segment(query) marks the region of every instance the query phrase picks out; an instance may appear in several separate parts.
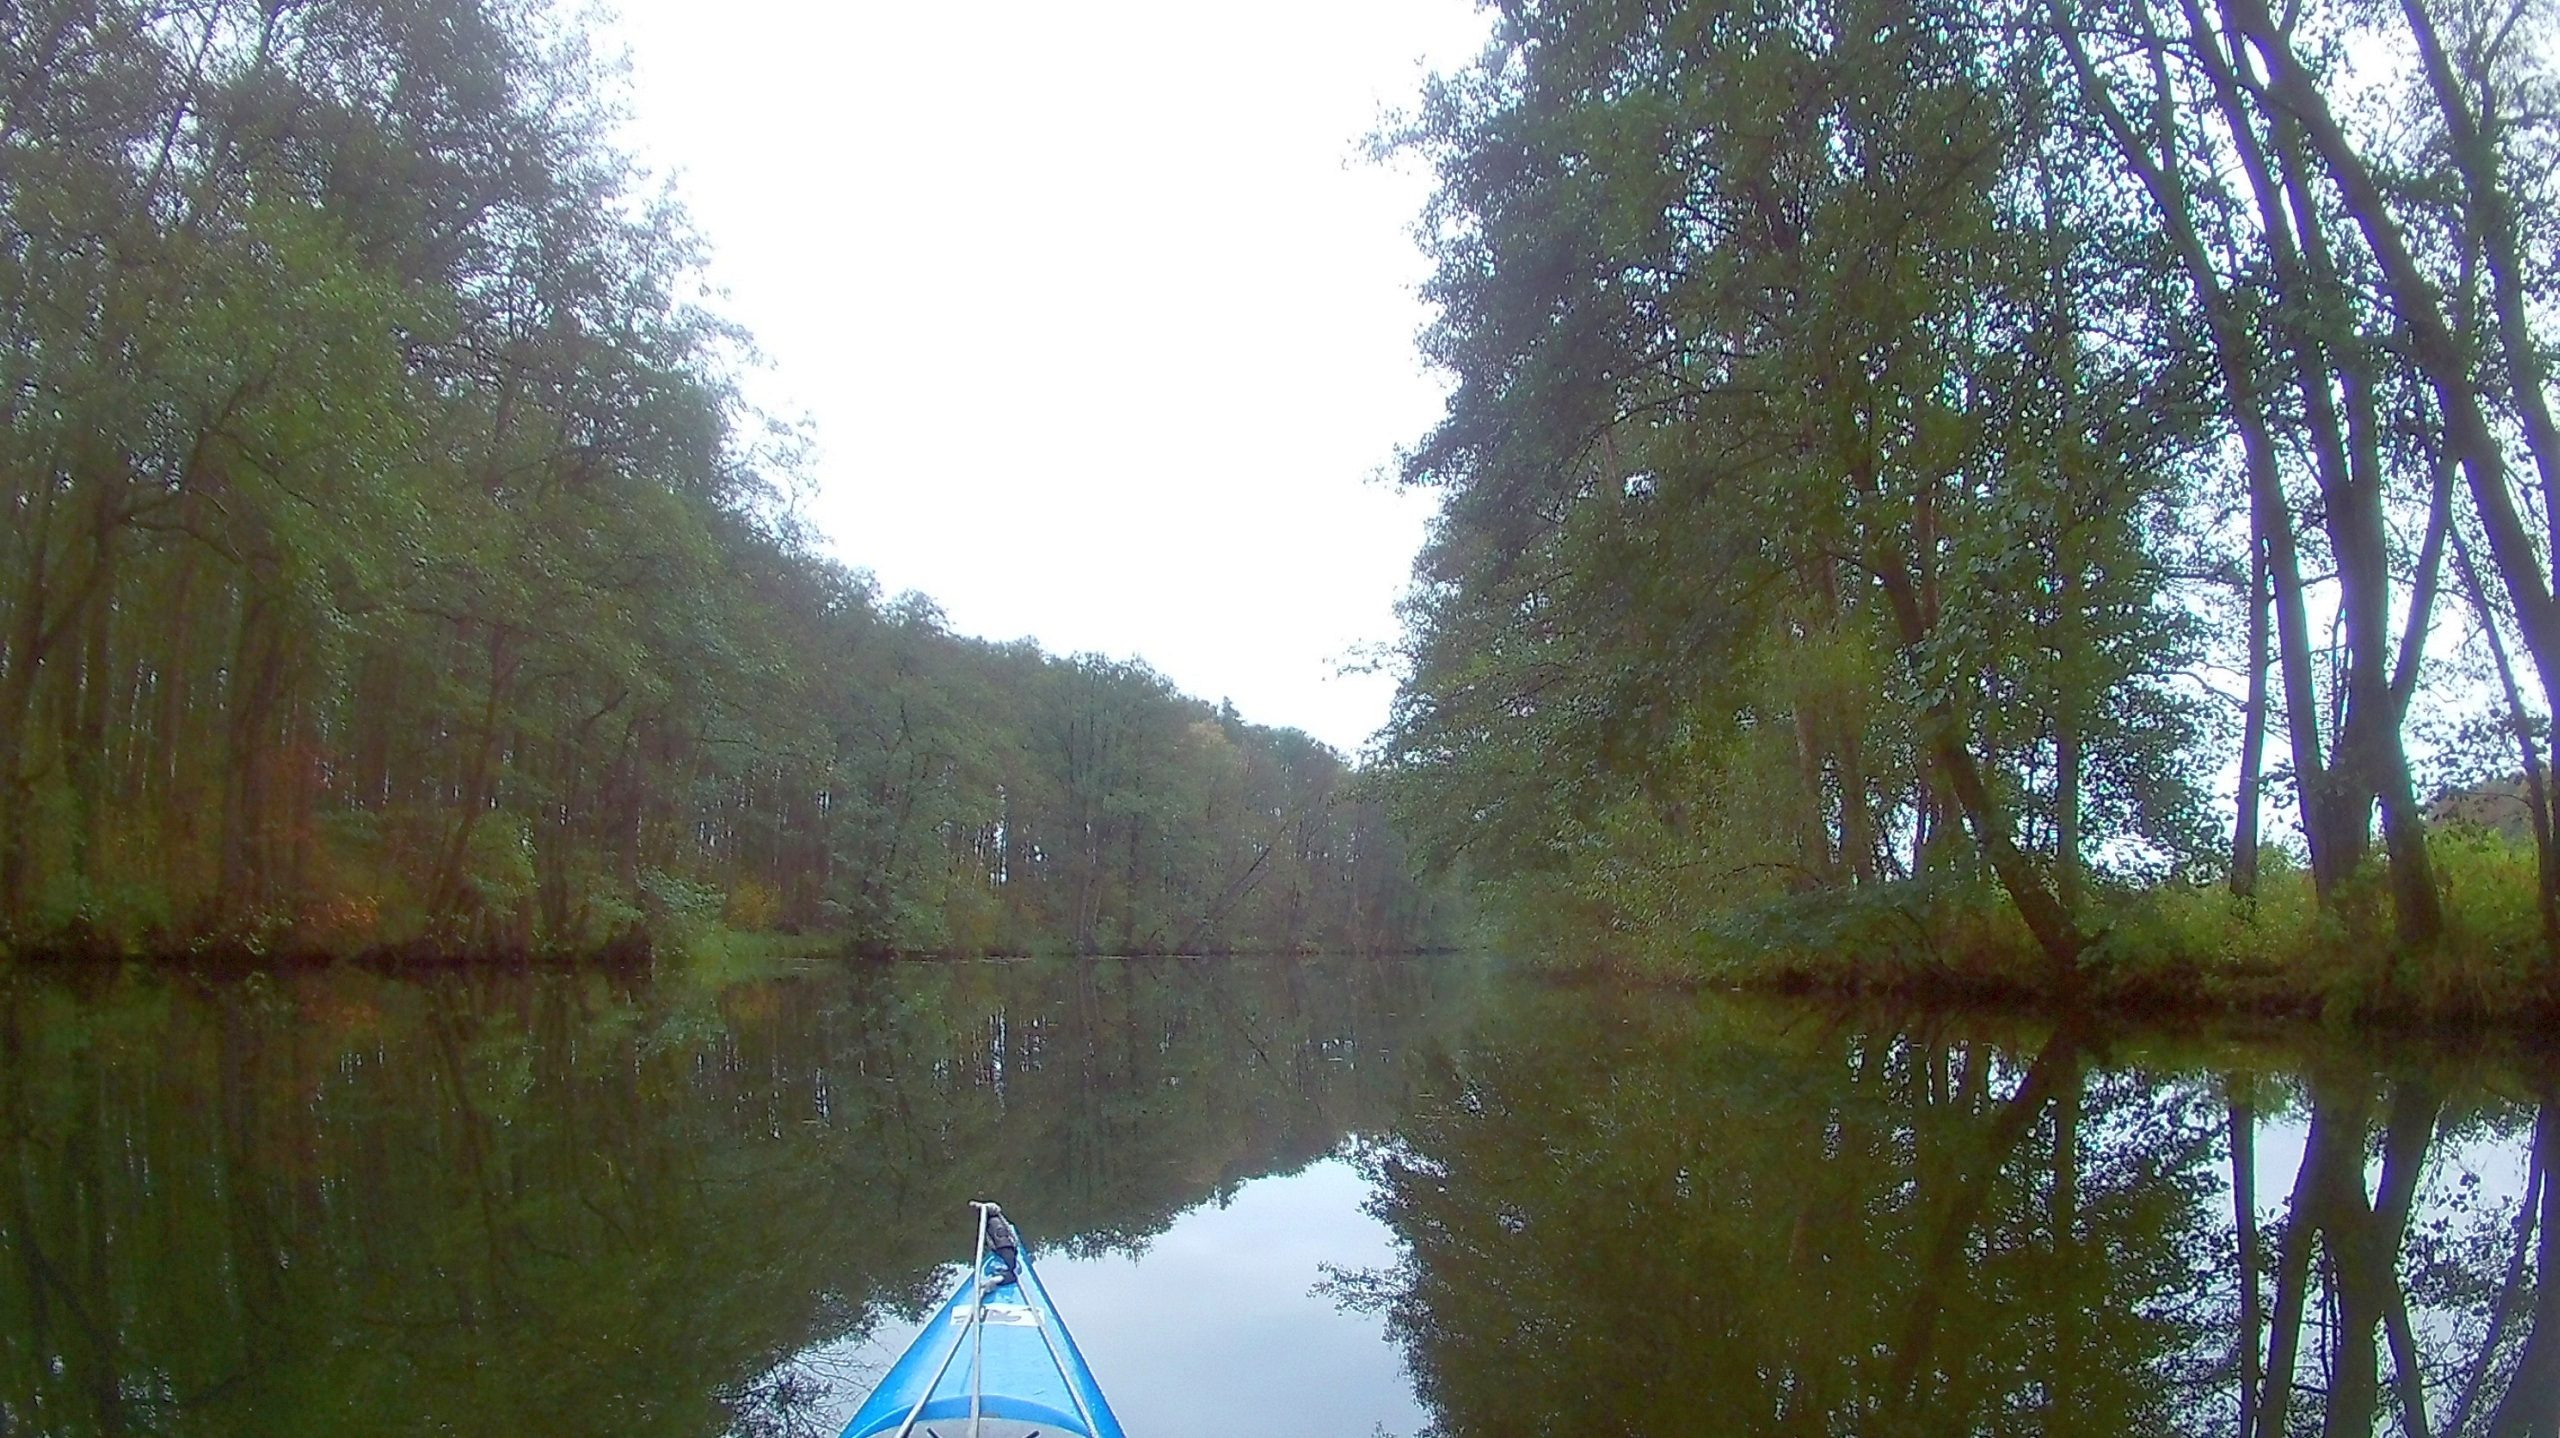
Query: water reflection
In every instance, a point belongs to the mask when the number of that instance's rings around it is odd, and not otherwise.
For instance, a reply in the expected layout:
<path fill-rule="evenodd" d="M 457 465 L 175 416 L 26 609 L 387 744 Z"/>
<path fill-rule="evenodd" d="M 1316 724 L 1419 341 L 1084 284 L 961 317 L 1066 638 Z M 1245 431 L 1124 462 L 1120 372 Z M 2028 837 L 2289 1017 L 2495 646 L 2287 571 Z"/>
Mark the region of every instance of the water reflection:
<path fill-rule="evenodd" d="M 2087 1035 L 1830 1019 L 1811 1011 L 1499 984 L 1468 963 L 999 964 L 844 970 L 722 988 L 566 976 L 403 980 L 346 970 L 227 982 L 0 973 L 0 1432 L 830 1434 L 941 1286 L 970 1197 L 998 1193 L 1047 1245 L 1042 1268 L 1133 1430 L 1300 1433 L 1579 1434 L 2553 1434 L 2560 1395 L 2560 1284 L 2541 1284 L 2560 1222 L 2552 1070 L 2101 1042 Z"/>
<path fill-rule="evenodd" d="M 1195 1208 L 1141 1247 L 1042 1259 L 1040 1273 L 1129 1433 L 1141 1435 L 1412 1435 L 1427 1429 L 1398 1351 L 1371 1317 L 1334 1304 L 1323 1280 L 1328 1269 L 1383 1263 L 1393 1256 L 1393 1234 L 1363 1209 L 1371 1188 L 1353 1163 L 1332 1156 L 1297 1171 L 1249 1180 L 1218 1201 Z M 814 1410 L 811 1431 L 832 1434 L 850 1417 L 868 1386 L 924 1327 L 921 1322 L 881 1324 L 863 1343 L 816 1348 L 792 1361 L 802 1391 L 837 1395 Z"/>
<path fill-rule="evenodd" d="M 1523 995 L 1370 1158 L 1376 1210 L 1405 1244 L 1400 1263 L 1338 1277 L 1345 1301 L 1387 1314 L 1442 1433 L 2091 1434 L 2551 1434 L 2560 1394 L 2558 1284 L 2536 1285 L 2555 1253 L 2554 1085 L 2418 1067 L 2384 1073 L 2335 1055 L 2292 1070 L 2105 1048 L 2072 1031 L 2003 1039 L 1811 1021 L 1799 1010 L 1602 1002 L 1586 994 Z"/>
<path fill-rule="evenodd" d="M 716 990 L 630 988 L 590 976 L 404 982 L 347 970 L 202 986 L 151 974 L 74 982 L 19 971 L 0 987 L 0 1432 L 787 1434 L 826 1431 L 842 1382 L 795 1359 L 918 1312 L 935 1293 L 967 1198 L 997 1192 L 1072 1253 L 1136 1247 L 1202 1201 L 1333 1151 L 1347 1133 L 1388 1131 L 1418 1071 L 1404 1059 L 1463 1008 L 1461 970 L 1408 964 L 1315 961 L 1265 965 L 1013 964 L 843 972 Z"/>

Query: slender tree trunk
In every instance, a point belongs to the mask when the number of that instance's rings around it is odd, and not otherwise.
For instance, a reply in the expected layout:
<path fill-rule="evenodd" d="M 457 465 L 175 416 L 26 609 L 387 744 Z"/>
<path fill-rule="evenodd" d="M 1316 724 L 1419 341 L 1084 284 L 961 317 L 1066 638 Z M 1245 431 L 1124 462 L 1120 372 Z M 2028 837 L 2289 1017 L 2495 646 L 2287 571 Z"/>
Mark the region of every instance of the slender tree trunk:
<path fill-rule="evenodd" d="M 1809 702 L 1800 700 L 1796 707 L 1794 727 L 1799 794 L 1798 816 L 1799 864 L 1809 883 L 1829 884 L 1835 876 L 1827 828 L 1824 819 L 1825 800 L 1821 774 L 1821 751 L 1816 721 Z"/>
<path fill-rule="evenodd" d="M 278 737 L 274 729 L 283 676 L 283 640 L 263 585 L 252 579 L 248 584 L 238 618 L 226 706 L 227 736 L 223 810 L 221 888 L 216 900 L 217 911 L 225 920 L 262 913 L 270 900 L 270 803 Z"/>
<path fill-rule="evenodd" d="M 2328 882 L 2341 883 L 2369 850 L 2373 807 L 2381 808 L 2396 931 L 2404 947 L 2430 943 L 2442 929 L 2442 918 L 2408 773 L 2400 703 L 2389 668 L 2391 584 L 2380 427 L 2375 408 L 2372 356 L 2344 317 L 2332 314 L 2343 291 L 2321 213 L 2308 192 L 2308 160 L 2301 151 L 2299 126 L 2280 122 L 2272 129 L 2294 241 L 2274 215 L 2266 218 L 2280 270 L 2324 323 L 2298 331 L 2292 347 L 2305 414 L 2309 417 L 2340 589 L 2340 612 L 2348 639 L 2346 713 L 2329 776 L 2329 846 L 2336 858 Z M 2424 566 L 2440 554 L 2444 510 L 2431 505 L 2431 523 L 2411 601 L 2411 630 L 2423 633 L 2434 584 Z M 2414 667 L 2420 650 L 2413 645 L 2407 659 Z"/>
<path fill-rule="evenodd" d="M 27 520 L 23 545 L 29 561 L 13 597 L 13 622 L 4 651 L 0 651 L 0 924 L 15 924 L 25 912 L 32 857 L 30 814 L 33 799 L 26 740 L 33 726 L 35 685 L 44 660 L 46 617 L 52 589 L 48 576 L 46 528 L 54 486 L 40 482 Z"/>
<path fill-rule="evenodd" d="M 490 624 L 486 644 L 487 680 L 471 753 L 463 777 L 455 823 L 436 872 L 428 906 L 430 920 L 448 939 L 454 936 L 458 924 L 464 921 L 471 845 L 478 826 L 492 799 L 500 733 L 500 717 L 518 665 L 511 630 L 504 625 Z"/>
<path fill-rule="evenodd" d="M 1984 854 L 2047 959 L 2049 980 L 2059 995 L 2070 999 L 2078 994 L 2078 959 L 2085 942 L 2074 920 L 2017 845 L 2008 818 L 1992 798 L 1951 705 L 1942 701 L 1918 716 L 1919 735 Z M 1909 571 L 1886 565 L 1877 576 L 1895 616 L 1906 652 L 1916 651 L 1926 639 Z"/>
<path fill-rule="evenodd" d="M 2261 548 L 2253 541 L 2250 569 L 2248 628 L 2248 671 L 2229 885 L 2232 894 L 2244 898 L 2254 897 L 2259 867 L 2259 815 L 2267 699 L 2266 673 L 2268 642 L 2267 565 Z"/>
<path fill-rule="evenodd" d="M 2221 0 L 2231 28 L 2254 48 L 2267 72 L 2266 91 L 2272 106 L 2299 123 L 2377 262 L 2386 300 L 2407 329 L 2409 353 L 2436 399 L 2448 450 L 2459 462 L 2550 708 L 2560 714 L 2560 603 L 2556 605 L 2535 539 L 2526 527 L 2510 486 L 2508 468 L 2465 352 L 2443 314 L 2439 293 L 2420 269 L 2372 171 L 2351 144 L 2263 0 Z M 2560 498 L 2546 486 L 2543 507 L 2560 523 L 2552 502 Z"/>
<path fill-rule="evenodd" d="M 2066 912 L 2077 912 L 2080 895 L 2080 821 L 2082 756 L 2078 725 L 2069 713 L 2057 713 L 2055 744 L 2056 768 L 2056 841 L 2054 886 L 2056 898 Z"/>
<path fill-rule="evenodd" d="M 2314 689 L 2307 613 L 2292 510 L 2284 489 L 2267 393 L 2259 375 L 2261 359 L 2245 320 L 2203 242 L 2186 184 L 2180 152 L 2180 116 L 2167 68 L 2167 42 L 2154 28 L 2148 4 L 2137 6 L 2153 74 L 2152 106 L 2146 129 L 2138 129 L 2114 102 L 2091 60 L 2067 0 L 2048 0 L 2053 29 L 2082 81 L 2083 89 L 2120 154 L 2140 177 L 2163 216 L 2166 232 L 2202 308 L 2234 427 L 2241 442 L 2249 498 L 2253 568 L 2264 566 L 2266 601 L 2272 608 L 2290 751 L 2307 834 L 2320 838 L 2312 807 L 2328 786 Z M 2198 58 L 2215 70 L 2209 28 L 2195 0 L 2181 0 L 2190 31 L 2203 37 Z M 2233 88 L 2216 80 L 2228 126 L 2245 127 Z M 2254 885 L 2254 845 L 2247 874 Z"/>
<path fill-rule="evenodd" d="M 162 642 L 156 687 L 151 757 L 144 790 L 156 820 L 159 877 L 164 890 L 173 901 L 178 899 L 184 857 L 192 854 L 197 843 L 195 805 L 185 802 L 192 687 L 191 652 L 198 613 L 196 582 L 200 566 L 200 546 L 182 545 L 170 594 L 170 622 Z"/>
<path fill-rule="evenodd" d="M 1844 714 L 1839 721 L 1840 737 L 1836 751 L 1841 802 L 1843 851 L 1852 880 L 1862 883 L 1875 883 L 1879 877 L 1878 862 L 1879 847 L 1874 816 L 1868 801 L 1868 782 L 1858 735 L 1851 720 Z"/>
<path fill-rule="evenodd" d="M 2560 494 L 2560 429 L 2550 405 L 2547 347 L 2537 339 L 2530 322 L 2525 274 L 2526 258 L 2502 165 L 2498 138 L 2504 123 L 2487 70 L 2494 58 L 2488 47 L 2466 47 L 2466 59 L 2482 67 L 2473 77 L 2481 94 L 2481 109 L 2474 113 L 2423 0 L 2402 0 L 2402 11 L 2419 51 L 2432 93 L 2444 119 L 2452 156 L 2463 182 L 2467 224 L 2490 273 L 2493 310 L 2506 369 L 2506 391 L 2515 408 L 2545 496 Z M 2553 541 L 2560 544 L 2560 513 L 2546 513 L 2545 522 Z"/>
<path fill-rule="evenodd" d="M 109 797 L 109 716 L 116 684 L 111 641 L 117 607 L 112 592 L 116 562 L 115 526 L 104 512 L 95 520 L 93 561 L 100 573 L 82 623 L 80 687 L 73 725 L 66 742 L 65 768 L 71 779 L 76 820 L 72 873 L 93 887 L 107 877 L 103 866 L 112 807 Z"/>

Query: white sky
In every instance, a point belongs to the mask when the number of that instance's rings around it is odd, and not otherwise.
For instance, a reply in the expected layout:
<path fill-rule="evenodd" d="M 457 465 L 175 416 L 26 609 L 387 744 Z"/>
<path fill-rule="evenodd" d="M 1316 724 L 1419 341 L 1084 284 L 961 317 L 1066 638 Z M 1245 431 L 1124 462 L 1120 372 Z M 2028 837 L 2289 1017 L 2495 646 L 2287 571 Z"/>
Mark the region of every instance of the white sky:
<path fill-rule="evenodd" d="M 1277 6 L 1149 0 L 954 5 L 790 0 L 623 0 L 611 37 L 630 49 L 635 115 L 626 140 L 677 188 L 712 247 L 712 279 L 770 360 L 753 393 L 767 409 L 812 420 L 819 450 L 808 513 L 846 561 L 936 600 L 958 632 L 1146 660 L 1184 690 L 1355 752 L 1385 717 L 1393 678 L 1336 671 L 1397 633 L 1393 612 L 1432 503 L 1372 478 L 1437 418 L 1444 390 L 1413 352 L 1425 265 L 1408 232 L 1428 184 L 1361 159 L 1359 143 L 1382 111 L 1409 102 L 1425 70 L 1465 62 L 1485 31 L 1467 0 L 1308 0 Z"/>

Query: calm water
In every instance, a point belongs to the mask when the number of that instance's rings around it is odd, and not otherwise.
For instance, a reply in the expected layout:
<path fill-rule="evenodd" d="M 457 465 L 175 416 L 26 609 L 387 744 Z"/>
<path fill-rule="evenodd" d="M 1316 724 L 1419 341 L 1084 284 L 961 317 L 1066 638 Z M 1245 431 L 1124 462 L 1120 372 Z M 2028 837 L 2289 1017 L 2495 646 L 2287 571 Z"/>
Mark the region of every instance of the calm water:
<path fill-rule="evenodd" d="M 2560 1285 L 2537 1284 L 2560 1208 L 2542 1165 L 2560 1144 L 2560 1067 L 2314 1045 L 2172 1044 L 2031 1026 L 1554 989 L 1463 962 L 995 964 L 838 969 L 728 987 L 579 976 L 395 978 L 344 970 L 205 984 L 153 974 L 0 976 L 0 1433 L 832 1434 L 940 1294 L 968 1240 L 968 1198 L 1003 1199 L 1133 1435 L 2199 1433 L 2552 1434 L 2560 1398 Z"/>

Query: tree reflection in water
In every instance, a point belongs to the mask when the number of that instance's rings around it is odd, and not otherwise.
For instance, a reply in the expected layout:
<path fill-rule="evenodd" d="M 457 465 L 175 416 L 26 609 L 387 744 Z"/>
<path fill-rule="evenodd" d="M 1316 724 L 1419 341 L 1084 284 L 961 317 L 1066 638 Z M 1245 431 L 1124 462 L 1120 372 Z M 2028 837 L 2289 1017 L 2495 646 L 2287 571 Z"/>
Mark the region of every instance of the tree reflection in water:
<path fill-rule="evenodd" d="M 1602 1002 L 1585 993 L 1524 996 L 1441 1074 L 1395 1137 L 1368 1150 L 1376 1213 L 1399 1233 L 1406 1256 L 1396 1269 L 1336 1275 L 1341 1298 L 1386 1312 L 1442 1434 L 2288 1434 L 2551 1435 L 2560 1394 L 2560 1284 L 2543 1285 L 2560 1208 L 2546 1173 L 2554 1145 L 2554 1082 L 2415 1065 L 2384 1070 L 2337 1055 L 2271 1072 L 2267 1055 L 2163 1056 L 2107 1047 L 2068 1029 L 2014 1040 L 1810 1020 L 1801 1010 Z"/>
<path fill-rule="evenodd" d="M 0 1434 L 812 1433 L 868 1375 L 823 1372 L 802 1359 L 934 1302 L 968 1199 L 997 1192 L 1070 1250 L 1132 1245 L 1237 1183 L 1332 1152 L 1350 1132 L 1389 1132 L 1417 1076 L 1403 1056 L 1464 1011 L 1465 972 L 1443 966 L 1351 960 L 977 964 L 835 971 L 719 989 L 628 985 L 591 975 L 442 976 L 413 983 L 345 969 L 204 985 L 156 974 L 0 977 Z"/>
<path fill-rule="evenodd" d="M 998 1191 L 1055 1247 L 1135 1251 L 1190 1208 L 1354 1142 L 1407 1260 L 1333 1280 L 1336 1293 L 1384 1313 L 1443 1434 L 2393 1434 L 2550 1435 L 2560 1391 L 2560 1285 L 2539 1284 L 2559 1222 L 2552 1072 L 2324 1056 L 2304 1063 L 2241 1047 L 2172 1055 L 2065 1031 L 2019 1034 L 1822 1020 L 1811 1011 L 1491 984 L 1465 964 L 1310 962 L 976 964 L 845 970 L 715 989 L 567 975 L 400 980 L 340 970 L 205 985 L 160 975 L 0 977 L 0 1433 L 824 1433 L 867 1377 L 825 1363 L 932 1301 L 966 1199 Z"/>

